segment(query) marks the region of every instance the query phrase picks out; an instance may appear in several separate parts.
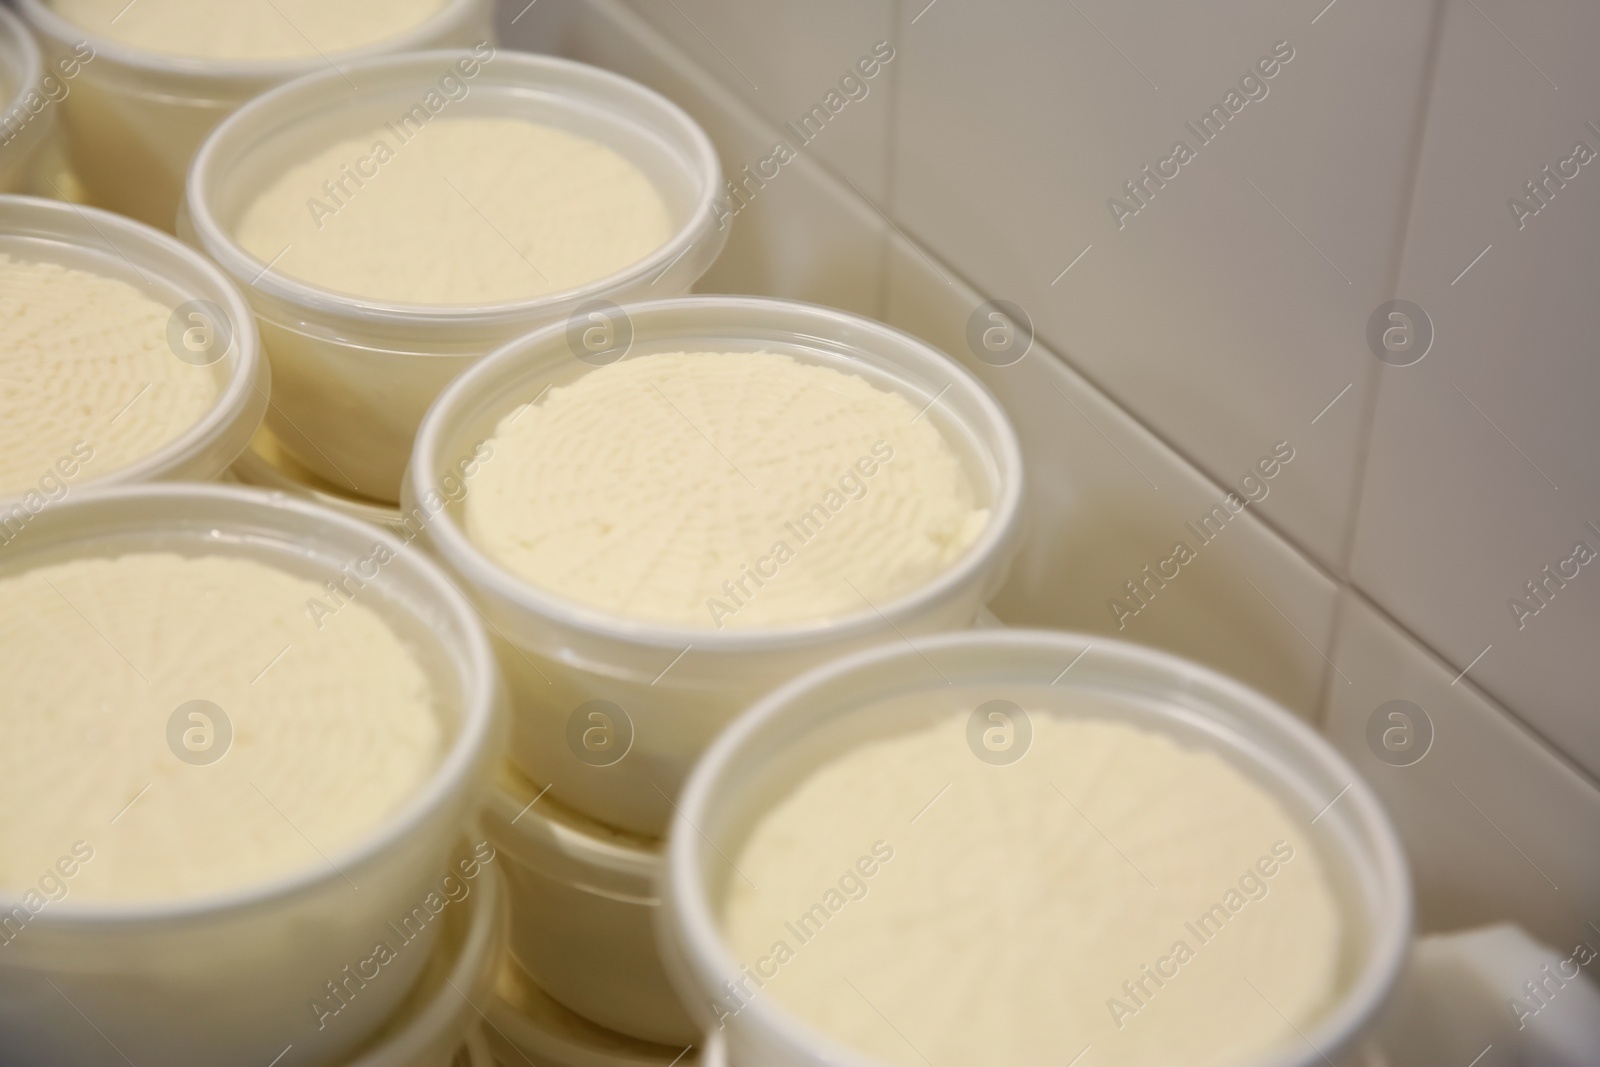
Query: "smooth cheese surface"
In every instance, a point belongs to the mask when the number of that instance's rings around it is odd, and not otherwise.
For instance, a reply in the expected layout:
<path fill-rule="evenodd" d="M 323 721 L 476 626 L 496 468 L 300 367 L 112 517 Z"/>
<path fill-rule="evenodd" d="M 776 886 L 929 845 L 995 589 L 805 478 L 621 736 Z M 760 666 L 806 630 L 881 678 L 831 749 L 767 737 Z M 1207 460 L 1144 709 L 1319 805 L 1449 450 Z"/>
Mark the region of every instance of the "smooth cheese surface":
<path fill-rule="evenodd" d="M 443 9 L 448 0 L 133 0 L 50 0 L 50 6 L 65 18 L 88 31 L 119 43 L 163 54 L 208 59 L 273 60 L 317 57 L 367 46 L 412 30 Z"/>
<path fill-rule="evenodd" d="M 1088 1045 L 1095 1065 L 1231 1065 L 1292 1043 L 1327 1008 L 1338 984 L 1342 921 L 1306 826 L 1220 757 L 1119 721 L 1033 713 L 1031 746 L 1017 763 L 993 766 L 973 755 L 966 714 L 946 714 L 919 728 L 852 748 L 811 774 L 762 818 L 734 857 L 721 919 L 735 957 L 763 980 L 758 994 L 842 1044 L 890 1064 L 1015 1067 L 1070 1063 Z"/>
<path fill-rule="evenodd" d="M 919 587 L 950 567 L 979 536 L 989 517 L 957 453 L 917 403 L 857 376 L 767 351 L 648 354 L 598 368 L 505 416 L 492 439 L 493 455 L 472 482 L 465 503 L 466 534 L 490 558 L 535 585 L 576 602 L 628 617 L 712 629 L 803 623 L 870 610 Z"/>
<path fill-rule="evenodd" d="M 121 280 L 52 263 L 24 260 L 0 253 L 0 498 L 35 491 L 50 498 L 56 486 L 107 474 L 153 453 L 195 425 L 214 404 L 220 392 L 220 363 L 200 367 L 177 358 L 168 343 L 168 325 L 174 309 L 155 301 Z"/>
<path fill-rule="evenodd" d="M 308 601 L 328 599 L 321 585 L 251 559 L 144 553 L 55 563 L 0 581 L 0 764 L 0 893 L 23 893 L 79 840 L 95 854 L 69 881 L 71 899 L 108 902 L 182 899 L 255 884 L 315 868 L 330 869 L 333 857 L 368 834 L 427 781 L 441 759 L 446 738 L 432 683 L 404 640 L 359 597 L 330 615 L 307 610 Z M 174 736 L 173 713 L 196 699 L 220 707 L 228 725 L 180 715 Z"/>
<path fill-rule="evenodd" d="M 283 274 L 337 292 L 399 303 L 465 305 L 513 302 L 589 283 L 630 266 L 667 242 L 673 229 L 661 194 L 638 167 L 605 145 L 567 131 L 517 119 L 432 117 L 423 107 L 420 122 L 402 116 L 363 135 L 333 145 L 278 177 L 246 208 L 234 235 L 245 249 Z"/>

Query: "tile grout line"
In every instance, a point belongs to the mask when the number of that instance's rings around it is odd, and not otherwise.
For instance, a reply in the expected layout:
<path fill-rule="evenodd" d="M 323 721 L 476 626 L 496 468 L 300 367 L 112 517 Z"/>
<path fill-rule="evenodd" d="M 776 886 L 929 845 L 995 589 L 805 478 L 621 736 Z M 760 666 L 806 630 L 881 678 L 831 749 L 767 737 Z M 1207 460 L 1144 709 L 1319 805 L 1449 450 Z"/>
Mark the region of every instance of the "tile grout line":
<path fill-rule="evenodd" d="M 1421 88 L 1412 122 L 1414 134 L 1402 184 L 1402 206 L 1396 222 L 1384 293 L 1392 300 L 1400 287 L 1420 193 L 1423 155 L 1438 76 L 1439 57 L 1443 46 L 1447 0 L 1434 0 L 1429 18 L 1428 41 L 1421 74 Z M 1383 382 L 1381 368 L 1366 367 L 1366 387 L 1357 395 L 1361 405 L 1347 518 L 1332 574 L 1338 586 L 1330 655 L 1336 652 L 1352 597 L 1373 603 L 1354 581 L 1353 568 L 1368 476 L 1372 462 L 1373 443 Z M 1325 732 L 1331 718 L 1334 692 L 1331 673 L 1324 688 L 1323 701 L 1318 714 L 1319 730 Z M 1431 654 L 1433 650 L 1385 612 L 1382 617 L 1396 625 L 1400 633 L 1412 639 Z"/>

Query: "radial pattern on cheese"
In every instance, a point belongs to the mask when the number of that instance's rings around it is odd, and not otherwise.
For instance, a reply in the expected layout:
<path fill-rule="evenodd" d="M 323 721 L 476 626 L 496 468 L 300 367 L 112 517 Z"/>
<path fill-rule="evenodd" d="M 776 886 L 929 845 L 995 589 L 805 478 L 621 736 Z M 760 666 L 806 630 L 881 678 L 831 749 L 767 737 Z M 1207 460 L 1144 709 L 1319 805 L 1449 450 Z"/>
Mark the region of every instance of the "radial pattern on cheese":
<path fill-rule="evenodd" d="M 537 586 L 580 603 L 634 618 L 713 629 L 806 623 L 877 608 L 933 579 L 955 563 L 980 534 L 989 516 L 956 450 L 918 402 L 852 374 L 760 351 L 652 354 L 598 368 L 505 416 L 492 439 L 494 453 L 470 486 L 465 504 L 468 536 L 493 560 Z"/>
<path fill-rule="evenodd" d="M 985 718 L 975 739 L 969 717 L 995 695 L 990 691 L 921 694 L 860 712 L 862 721 L 921 716 L 927 725 L 852 747 L 805 778 L 764 815 L 732 859 L 722 921 L 735 958 L 762 981 L 754 993 L 876 1062 L 914 1067 L 1021 1067 L 1069 1063 L 1089 1045 L 1093 1062 L 1111 1067 L 1220 1067 L 1257 1061 L 1270 1050 L 1306 1049 L 1302 1038 L 1329 1009 L 1339 989 L 1345 930 L 1312 827 L 1288 814 L 1272 794 L 1217 754 L 1117 719 L 1123 709 L 1085 704 L 1082 718 L 1028 711 L 1032 739 L 1024 742 L 1016 719 Z M 1022 758 L 998 764 L 976 757 L 982 744 L 999 750 L 1025 743 Z"/>
<path fill-rule="evenodd" d="M 0 580 L 0 761 L 0 894 L 15 896 L 28 890 L 81 840 L 94 854 L 69 881 L 72 899 L 101 901 L 174 900 L 235 889 L 318 868 L 333 875 L 339 853 L 372 832 L 422 786 L 437 765 L 446 741 L 432 683 L 409 646 L 377 611 L 355 599 L 331 614 L 307 606 L 328 601 L 327 590 L 310 580 L 247 558 L 144 553 L 55 563 Z"/>
<path fill-rule="evenodd" d="M 628 267 L 664 244 L 672 228 L 660 193 L 638 167 L 606 145 L 569 131 L 512 118 L 434 116 L 421 105 L 357 137 L 337 142 L 278 175 L 245 211 L 235 233 L 240 245 L 278 272 L 332 291 L 391 302 L 434 305 L 481 305 L 525 300 L 592 282 Z M 434 94 L 440 108 L 453 105 Z"/>
<path fill-rule="evenodd" d="M 174 310 L 119 279 L 54 263 L 18 259 L 0 252 L 0 498 L 35 492 L 42 499 L 53 499 L 85 478 L 99 477 L 136 462 L 182 435 L 203 417 L 219 396 L 221 363 L 198 367 L 175 356 L 167 332 Z"/>

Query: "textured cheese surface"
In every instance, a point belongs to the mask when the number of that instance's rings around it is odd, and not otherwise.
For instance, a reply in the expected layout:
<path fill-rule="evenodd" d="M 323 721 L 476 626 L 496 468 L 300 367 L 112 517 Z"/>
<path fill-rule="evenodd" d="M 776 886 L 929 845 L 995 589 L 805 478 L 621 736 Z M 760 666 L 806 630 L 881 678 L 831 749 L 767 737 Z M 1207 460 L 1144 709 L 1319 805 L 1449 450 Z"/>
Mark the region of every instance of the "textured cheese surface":
<path fill-rule="evenodd" d="M 979 535 L 988 517 L 957 454 L 917 403 L 853 375 L 768 352 L 650 354 L 598 368 L 505 416 L 495 432 L 493 458 L 484 464 L 465 498 L 468 537 L 493 560 L 537 586 L 579 603 L 638 619 L 719 629 L 808 622 L 872 609 L 927 582 L 953 564 Z"/>
<path fill-rule="evenodd" d="M 306 603 L 329 595 L 311 581 L 242 557 L 147 554 L 54 563 L 0 581 L 0 760 L 0 893 L 13 896 L 31 887 L 78 840 L 95 854 L 68 883 L 72 900 L 171 900 L 247 886 L 330 864 L 415 793 L 436 768 L 446 741 L 430 680 L 397 634 L 359 599 L 314 622 Z M 180 759 L 168 742 L 173 712 L 193 700 L 211 701 L 225 714 L 233 734 L 220 759 L 202 766 Z M 224 729 L 184 715 L 179 720 L 191 737 L 182 746 L 210 756 Z"/>
<path fill-rule="evenodd" d="M 917 1067 L 1025 1067 L 1068 1063 L 1090 1046 L 1082 1062 L 1098 1065 L 1233 1065 L 1291 1043 L 1326 1009 L 1336 986 L 1342 924 L 1305 824 L 1290 819 L 1274 799 L 1217 756 L 1111 719 L 1032 714 L 1033 741 L 1020 761 L 999 767 L 979 760 L 968 745 L 966 715 L 950 712 L 921 727 L 855 747 L 814 772 L 759 821 L 743 848 L 734 852 L 722 922 L 736 959 L 764 978 L 760 996 L 874 1061 Z"/>
<path fill-rule="evenodd" d="M 265 60 L 315 57 L 367 46 L 407 32 L 442 10 L 447 0 L 133 0 L 49 0 L 52 7 L 65 18 L 92 33 L 120 43 L 163 54 L 210 59 Z"/>
<path fill-rule="evenodd" d="M 202 418 L 218 398 L 218 366 L 198 367 L 177 358 L 168 346 L 167 327 L 173 311 L 120 280 L 51 263 L 20 260 L 0 252 L 0 498 L 33 489 L 80 440 L 93 452 L 81 476 L 99 477 L 137 461 L 181 435 Z"/>
<path fill-rule="evenodd" d="M 670 217 L 658 191 L 638 167 L 602 144 L 566 131 L 517 119 L 439 117 L 418 126 L 400 121 L 332 146 L 280 175 L 245 211 L 235 234 L 242 247 L 283 274 L 332 290 L 390 302 L 459 305 L 511 302 L 583 285 L 626 268 L 660 247 L 671 235 Z"/>

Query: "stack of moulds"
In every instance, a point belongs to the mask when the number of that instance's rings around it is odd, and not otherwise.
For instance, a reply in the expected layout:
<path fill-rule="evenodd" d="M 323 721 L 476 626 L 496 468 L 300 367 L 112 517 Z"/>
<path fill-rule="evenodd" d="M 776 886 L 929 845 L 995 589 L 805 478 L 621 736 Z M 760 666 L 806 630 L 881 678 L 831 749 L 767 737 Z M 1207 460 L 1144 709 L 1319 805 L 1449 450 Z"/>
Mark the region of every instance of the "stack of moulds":
<path fill-rule="evenodd" d="M 1355 1067 L 1386 1061 L 1377 1042 L 1411 946 L 1410 878 L 1396 832 L 1372 791 L 1328 742 L 1280 706 L 1216 672 L 1159 651 L 1098 636 L 985 628 L 876 647 L 823 666 L 773 691 L 720 736 L 680 796 L 660 884 L 662 954 L 685 1002 L 735 1067 L 953 1063 L 1066 1063 L 1092 1047 L 1095 1061 L 1142 1067 L 1175 1062 Z"/>
<path fill-rule="evenodd" d="M 687 296 L 623 308 L 626 344 L 591 351 L 561 323 L 502 347 L 449 385 L 422 421 L 406 482 L 406 512 L 431 495 L 444 502 L 420 534 L 488 621 L 513 703 L 511 757 L 492 790 L 481 825 L 503 858 L 511 887 L 510 968 L 499 992 L 498 1041 L 539 1064 L 673 1064 L 706 1032 L 670 977 L 658 943 L 663 838 L 678 790 L 707 745 L 749 702 L 795 674 L 863 644 L 971 626 L 1000 582 L 1020 536 L 1022 470 L 1017 440 L 991 395 L 949 358 L 897 330 L 845 313 L 775 300 Z"/>
<path fill-rule="evenodd" d="M 5 510 L 4 542 L 19 536 L 40 510 L 81 489 L 157 481 L 211 481 L 222 475 L 256 432 L 268 403 L 269 375 L 252 318 L 239 292 L 211 262 L 162 232 L 108 212 L 30 197 L 0 196 L 0 503 Z"/>
<path fill-rule="evenodd" d="M 492 42 L 492 0 L 351 0 L 332 6 L 312 0 L 238 0 L 224 5 L 204 0 L 143 0 L 135 6 L 110 0 L 19 0 L 16 9 L 32 30 L 59 82 L 50 111 L 58 110 L 64 155 L 86 201 L 171 232 L 174 228 L 188 168 L 197 148 L 222 119 L 263 91 L 315 72 L 373 56 L 430 48 L 463 47 Z"/>
<path fill-rule="evenodd" d="M 250 102 L 218 127 L 198 152 L 180 230 L 232 274 L 251 302 L 274 373 L 273 405 L 228 478 L 384 527 L 409 548 L 435 519 L 439 501 L 458 502 L 474 489 L 479 464 L 459 465 L 438 488 L 397 503 L 419 420 L 444 384 L 495 346 L 541 324 L 562 332 L 576 323 L 578 350 L 566 358 L 591 369 L 612 361 L 617 332 L 629 344 L 632 318 L 613 301 L 685 293 L 720 251 L 727 230 L 703 207 L 722 180 L 710 142 L 676 106 L 627 80 L 565 60 L 490 51 L 404 55 L 344 65 L 359 91 L 334 74 L 303 79 Z M 519 949 L 504 981 L 525 993 L 497 1001 L 500 1025 L 541 1058 L 643 1048 L 646 1062 L 680 1060 L 695 1034 L 661 970 L 650 929 L 658 842 L 608 828 L 550 799 L 544 807 L 497 816 L 518 772 L 507 768 L 484 820 L 508 878 L 513 942 Z M 476 268 L 435 270 L 406 244 L 422 199 L 448 216 L 440 222 L 480 239 L 461 252 Z M 324 618 L 361 599 L 378 563 L 366 557 L 335 582 L 316 614 Z M 415 102 L 443 93 L 438 118 L 416 118 Z M 542 183 L 545 196 L 526 196 L 528 183 Z M 553 990 L 547 999 L 522 966 Z M 586 915 L 589 938 L 571 936 Z"/>
<path fill-rule="evenodd" d="M 236 281 L 255 312 L 275 382 L 266 427 L 296 465 L 350 496 L 396 504 L 419 421 L 445 384 L 492 350 L 537 327 L 599 315 L 602 329 L 618 302 L 685 293 L 719 254 L 728 232 L 702 206 L 721 183 L 720 167 L 708 138 L 679 108 L 648 89 L 608 72 L 552 57 L 498 51 L 488 46 L 469 52 L 426 52 L 367 60 L 293 82 L 256 98 L 221 123 L 195 155 L 179 230 Z"/>
<path fill-rule="evenodd" d="M 470 53 L 422 53 L 343 65 L 359 91 L 336 74 L 302 79 L 248 103 L 218 127 L 197 154 L 179 230 L 226 269 L 251 301 L 274 373 L 272 406 L 229 478 L 385 527 L 410 547 L 434 520 L 441 501 L 458 502 L 474 489 L 478 463 L 457 466 L 438 487 L 398 502 L 418 422 L 443 385 L 494 347 L 536 326 L 577 331 L 567 359 L 593 370 L 631 342 L 631 318 L 614 301 L 683 294 L 715 259 L 727 232 L 703 206 L 722 182 L 715 154 L 703 133 L 674 105 L 624 78 L 558 59 L 477 49 Z M 559 1010 L 501 1028 L 526 1035 L 552 1025 L 557 1048 L 595 1030 L 599 1048 L 631 1042 L 676 1060 L 695 1035 L 656 961 L 650 922 L 657 843 L 607 829 L 551 800 L 545 808 L 487 819 L 510 878 L 511 928 L 522 959 L 558 999 L 594 1020 L 568 1026 Z M 417 206 L 423 202 L 466 241 L 459 264 L 419 261 Z M 318 615 L 360 600 L 375 562 L 369 559 L 334 583 Z M 589 927 L 596 941 L 539 942 L 554 929 L 570 929 L 586 903 L 614 910 Z M 630 988 L 609 1009 L 598 988 Z M 440 96 L 436 119 L 415 106 Z M 527 986 L 527 975 L 514 968 L 507 981 Z M 615 965 L 595 966 L 596 949 Z M 603 929 L 613 918 L 628 935 Z"/>
<path fill-rule="evenodd" d="M 120 486 L 65 498 L 40 511 L 0 556 L 0 595 L 13 608 L 0 623 L 0 747 L 9 761 L 0 781 L 4 810 L 36 813 L 12 824 L 0 868 L 0 1064 L 169 1062 L 173 1063 L 323 1065 L 443 1065 L 468 1041 L 503 957 L 504 888 L 494 849 L 472 827 L 504 738 L 503 692 L 478 616 L 432 562 L 386 538 L 391 557 L 354 602 L 323 618 L 306 610 L 350 561 L 370 553 L 377 530 L 319 507 L 227 486 L 189 485 Z"/>

